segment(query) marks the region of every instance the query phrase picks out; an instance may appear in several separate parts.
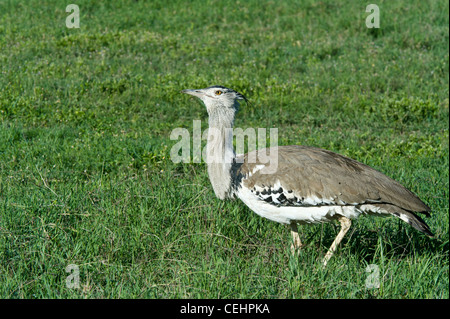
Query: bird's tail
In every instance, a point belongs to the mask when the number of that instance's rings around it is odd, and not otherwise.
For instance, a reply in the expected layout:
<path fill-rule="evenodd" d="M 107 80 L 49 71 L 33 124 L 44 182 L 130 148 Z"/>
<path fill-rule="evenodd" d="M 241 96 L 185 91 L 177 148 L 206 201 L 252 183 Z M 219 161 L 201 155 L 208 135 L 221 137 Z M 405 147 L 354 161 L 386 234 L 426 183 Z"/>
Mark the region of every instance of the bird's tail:
<path fill-rule="evenodd" d="M 435 237 L 431 231 L 430 228 L 423 219 L 413 212 L 406 210 L 394 205 L 390 204 L 383 204 L 373 204 L 382 210 L 382 212 L 396 216 L 410 225 L 421 232 L 431 237 Z M 420 212 L 427 216 L 431 216 L 428 211 L 424 211 Z M 429 208 L 426 206 L 427 210 Z"/>
<path fill-rule="evenodd" d="M 393 214 L 409 224 L 416 229 L 422 232 L 431 237 L 434 237 L 433 233 L 431 232 L 430 228 L 421 217 L 412 212 L 401 210 L 403 211 L 396 214 Z"/>

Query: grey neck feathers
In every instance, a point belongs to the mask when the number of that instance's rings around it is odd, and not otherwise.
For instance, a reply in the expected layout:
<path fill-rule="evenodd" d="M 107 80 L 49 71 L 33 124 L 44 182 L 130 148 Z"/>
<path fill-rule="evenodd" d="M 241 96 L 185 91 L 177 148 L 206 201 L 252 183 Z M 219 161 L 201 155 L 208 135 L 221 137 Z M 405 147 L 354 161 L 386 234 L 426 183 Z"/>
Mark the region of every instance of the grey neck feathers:
<path fill-rule="evenodd" d="M 220 199 L 224 199 L 231 196 L 231 184 L 232 182 L 231 169 L 235 156 L 235 152 L 233 146 L 233 131 L 232 131 L 236 109 L 236 106 L 230 107 L 220 107 L 208 108 L 209 122 L 208 136 L 206 149 L 207 149 L 206 159 L 208 170 L 208 174 L 216 196 Z"/>

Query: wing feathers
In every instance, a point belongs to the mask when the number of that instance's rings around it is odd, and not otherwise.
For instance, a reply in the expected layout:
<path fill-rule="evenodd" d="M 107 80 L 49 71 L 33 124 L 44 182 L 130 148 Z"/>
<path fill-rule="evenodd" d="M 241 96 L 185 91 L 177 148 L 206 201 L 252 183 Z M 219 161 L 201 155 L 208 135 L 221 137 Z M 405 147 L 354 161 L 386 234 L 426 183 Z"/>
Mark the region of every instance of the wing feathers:
<path fill-rule="evenodd" d="M 276 152 L 269 152 L 270 163 L 263 163 L 259 161 L 252 163 L 248 162 L 248 154 L 244 154 L 244 163 L 239 167 L 238 172 L 245 186 L 259 193 L 263 200 L 272 202 L 277 205 L 358 205 L 368 203 L 387 203 L 409 212 L 419 212 L 427 214 L 431 209 L 426 205 L 414 194 L 397 182 L 376 170 L 360 162 L 329 151 L 311 147 L 301 146 L 279 146 Z M 274 160 L 277 165 L 277 170 L 271 174 L 265 174 L 263 167 L 267 164 L 272 165 Z M 258 159 L 258 155 L 249 158 Z M 267 157 L 267 150 L 262 150 Z M 277 190 L 277 197 L 273 193 Z M 279 188 L 283 190 L 278 193 Z M 278 156 L 271 155 L 273 153 Z"/>

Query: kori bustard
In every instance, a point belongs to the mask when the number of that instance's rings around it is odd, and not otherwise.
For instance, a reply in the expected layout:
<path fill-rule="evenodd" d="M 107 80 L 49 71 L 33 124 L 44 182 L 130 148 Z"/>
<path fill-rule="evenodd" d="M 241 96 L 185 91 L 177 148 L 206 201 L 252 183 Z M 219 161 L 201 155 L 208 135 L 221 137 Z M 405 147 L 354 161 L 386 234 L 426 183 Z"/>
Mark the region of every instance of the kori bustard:
<path fill-rule="evenodd" d="M 231 89 L 221 86 L 213 86 L 203 89 L 190 89 L 181 91 L 201 99 L 205 105 L 209 116 L 209 126 L 206 150 L 206 159 L 209 177 L 216 196 L 220 199 L 239 197 L 255 214 L 280 223 L 290 225 L 293 241 L 291 248 L 295 251 L 302 246 L 298 233 L 297 224 L 312 224 L 338 220 L 341 224 L 341 229 L 324 258 L 322 262 L 326 265 L 351 225 L 351 220 L 362 214 L 382 216 L 394 215 L 429 236 L 433 236 L 428 225 L 415 213 L 422 213 L 429 217 L 430 208 L 413 193 L 394 180 L 374 169 L 357 161 L 330 151 L 313 147 L 292 145 L 259 150 L 242 155 L 236 155 L 233 146 L 232 130 L 236 113 L 239 106 L 239 100 L 247 100 L 243 95 Z"/>

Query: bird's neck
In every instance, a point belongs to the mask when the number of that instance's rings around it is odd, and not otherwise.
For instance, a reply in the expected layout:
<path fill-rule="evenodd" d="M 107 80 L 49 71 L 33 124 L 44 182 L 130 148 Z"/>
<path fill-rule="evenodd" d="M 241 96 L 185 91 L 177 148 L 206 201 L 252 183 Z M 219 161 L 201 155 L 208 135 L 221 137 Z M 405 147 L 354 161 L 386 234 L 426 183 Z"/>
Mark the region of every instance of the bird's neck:
<path fill-rule="evenodd" d="M 233 132 L 234 112 L 225 113 L 223 114 L 209 114 L 209 124 L 207 144 L 206 148 L 207 152 L 206 157 L 209 177 L 215 193 L 218 198 L 223 199 L 231 195 L 231 187 L 232 181 L 231 170 L 235 154 L 233 146 Z"/>

